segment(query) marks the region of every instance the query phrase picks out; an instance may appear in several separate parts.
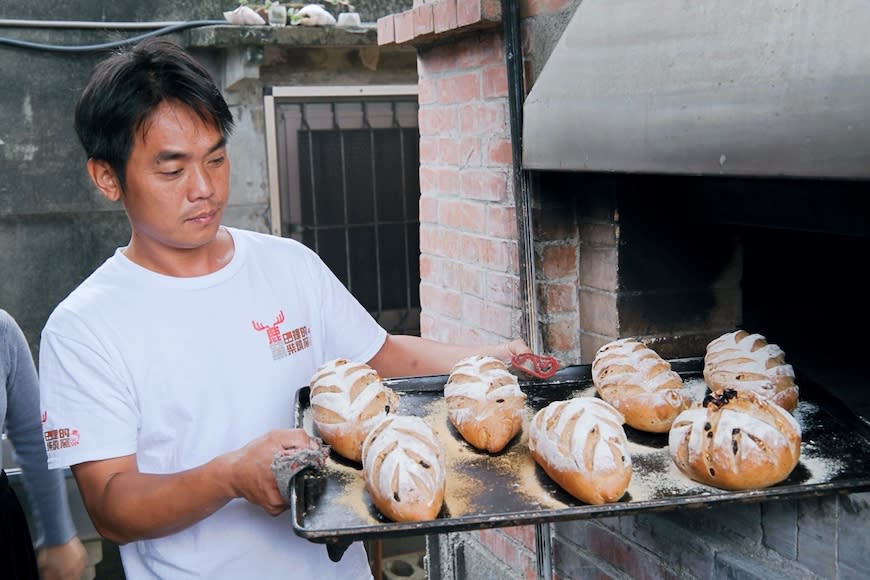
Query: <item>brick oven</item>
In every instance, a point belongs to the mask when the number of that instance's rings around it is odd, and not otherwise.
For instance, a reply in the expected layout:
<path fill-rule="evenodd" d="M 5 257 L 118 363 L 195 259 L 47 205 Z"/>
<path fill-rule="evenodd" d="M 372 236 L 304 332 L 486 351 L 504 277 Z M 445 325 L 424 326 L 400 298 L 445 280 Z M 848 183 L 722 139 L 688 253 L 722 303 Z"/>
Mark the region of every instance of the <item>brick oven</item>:
<path fill-rule="evenodd" d="M 870 11 L 863 2 L 846 1 L 834 12 L 814 3 L 797 1 L 700 3 L 613 0 L 492 2 L 434 0 L 379 21 L 379 42 L 418 46 L 421 144 L 421 290 L 424 335 L 457 340 L 507 336 L 522 328 L 536 348 L 569 364 L 589 364 L 599 346 L 617 337 L 639 336 L 666 358 L 700 357 L 708 341 L 737 327 L 762 334 L 781 346 L 799 373 L 845 401 L 862 422 L 870 424 L 870 396 L 862 337 L 870 320 L 861 274 L 870 257 L 870 46 L 862 38 L 870 26 Z M 856 490 L 796 500 L 789 499 L 445 534 L 427 538 L 429 578 L 860 578 L 870 566 L 870 494 Z M 498 312 L 509 328 L 471 311 Z M 495 250 L 507 244 L 514 249 L 510 260 Z M 517 220 L 512 230 L 504 216 Z"/>

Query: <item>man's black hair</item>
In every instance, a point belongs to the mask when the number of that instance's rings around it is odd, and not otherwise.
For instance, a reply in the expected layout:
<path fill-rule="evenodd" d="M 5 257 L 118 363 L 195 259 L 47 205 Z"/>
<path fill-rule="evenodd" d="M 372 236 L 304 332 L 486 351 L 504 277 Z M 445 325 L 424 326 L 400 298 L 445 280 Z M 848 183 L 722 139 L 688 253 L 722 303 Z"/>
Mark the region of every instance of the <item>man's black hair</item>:
<path fill-rule="evenodd" d="M 125 168 L 130 156 L 135 135 L 155 109 L 165 101 L 176 102 L 188 106 L 205 122 L 218 128 L 224 137 L 228 138 L 234 126 L 234 120 L 223 96 L 205 67 L 174 42 L 163 37 L 151 37 L 134 46 L 122 49 L 96 64 L 76 105 L 74 123 L 75 130 L 88 158 L 103 160 L 109 163 L 119 178 L 121 186 L 125 188 Z"/>

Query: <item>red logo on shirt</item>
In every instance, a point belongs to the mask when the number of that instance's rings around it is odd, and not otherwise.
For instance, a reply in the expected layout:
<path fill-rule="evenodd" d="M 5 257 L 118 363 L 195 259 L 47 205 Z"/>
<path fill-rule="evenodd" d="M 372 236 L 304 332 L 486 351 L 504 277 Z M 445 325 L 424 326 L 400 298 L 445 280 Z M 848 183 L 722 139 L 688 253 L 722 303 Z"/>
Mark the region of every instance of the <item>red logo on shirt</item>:
<path fill-rule="evenodd" d="M 45 431 L 44 435 L 47 451 L 56 451 L 62 449 L 76 447 L 79 443 L 80 436 L 78 429 L 62 428 Z"/>
<path fill-rule="evenodd" d="M 281 310 L 272 324 L 264 324 L 255 320 L 251 322 L 253 327 L 256 331 L 266 331 L 269 346 L 271 350 L 273 360 L 276 360 L 287 357 L 310 346 L 310 329 L 307 327 L 299 327 L 282 333 L 280 326 L 285 320 L 284 314 Z"/>
<path fill-rule="evenodd" d="M 281 340 L 280 333 L 280 324 L 285 321 L 283 310 L 279 312 L 279 313 L 274 322 L 270 326 L 256 321 L 252 321 L 253 328 L 258 331 L 266 331 L 268 339 L 270 345 L 280 341 Z"/>

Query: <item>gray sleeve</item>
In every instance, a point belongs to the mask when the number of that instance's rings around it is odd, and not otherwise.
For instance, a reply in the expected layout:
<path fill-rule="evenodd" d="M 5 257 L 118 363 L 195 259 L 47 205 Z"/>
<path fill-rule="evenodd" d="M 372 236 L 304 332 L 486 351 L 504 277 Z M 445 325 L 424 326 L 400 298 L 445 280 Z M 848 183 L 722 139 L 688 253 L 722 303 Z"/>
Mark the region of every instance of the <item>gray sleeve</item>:
<path fill-rule="evenodd" d="M 24 487 L 30 504 L 36 529 L 36 541 L 38 545 L 58 545 L 68 542 L 76 533 L 70 512 L 63 470 L 50 470 L 47 466 L 47 458 L 41 422 L 39 388 L 36 368 L 24 334 L 16 322 L 7 312 L 0 310 L 0 381 L 5 382 L 5 391 L 0 398 L 0 427 L 5 423 L 5 431 L 13 447 L 24 477 Z"/>

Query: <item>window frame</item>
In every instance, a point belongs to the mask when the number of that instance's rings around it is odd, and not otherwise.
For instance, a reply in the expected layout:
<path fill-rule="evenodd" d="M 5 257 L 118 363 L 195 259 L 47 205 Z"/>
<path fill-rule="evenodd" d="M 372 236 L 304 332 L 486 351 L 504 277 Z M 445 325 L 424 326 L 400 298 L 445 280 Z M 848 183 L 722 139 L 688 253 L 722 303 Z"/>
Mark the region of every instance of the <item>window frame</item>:
<path fill-rule="evenodd" d="M 406 84 L 389 84 L 387 85 L 319 85 L 297 86 L 277 86 L 267 87 L 264 94 L 264 109 L 267 155 L 267 175 L 270 201 L 271 233 L 278 236 L 282 235 L 281 227 L 282 221 L 280 197 L 279 164 L 278 160 L 277 113 L 278 106 L 282 100 L 323 99 L 354 97 L 397 97 L 418 96 L 418 86 Z"/>

